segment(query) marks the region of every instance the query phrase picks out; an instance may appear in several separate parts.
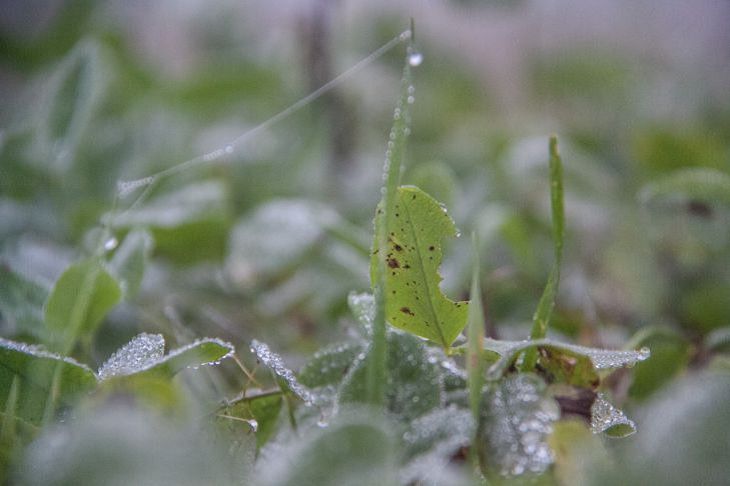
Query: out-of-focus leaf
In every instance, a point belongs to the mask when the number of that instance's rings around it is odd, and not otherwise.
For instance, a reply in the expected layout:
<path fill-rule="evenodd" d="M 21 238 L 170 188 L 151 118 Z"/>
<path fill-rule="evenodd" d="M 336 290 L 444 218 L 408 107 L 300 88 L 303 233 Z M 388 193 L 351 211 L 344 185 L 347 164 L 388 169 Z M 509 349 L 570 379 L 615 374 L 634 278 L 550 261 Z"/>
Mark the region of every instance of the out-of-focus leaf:
<path fill-rule="evenodd" d="M 153 240 L 150 234 L 144 230 L 132 230 L 125 238 L 116 250 L 109 263 L 109 268 L 120 283 L 121 287 L 128 298 L 136 294 L 141 284 L 146 263 L 152 250 L 153 244 Z"/>
<path fill-rule="evenodd" d="M 211 180 L 188 185 L 155 198 L 142 205 L 117 213 L 109 213 L 105 217 L 114 227 L 123 228 L 141 227 L 164 228 L 175 228 L 189 223 L 212 219 L 218 219 L 228 213 L 227 197 L 224 185 L 220 182 Z"/>
<path fill-rule="evenodd" d="M 730 474 L 730 464 L 727 460 L 727 425 L 730 421 L 730 407 L 723 406 L 730 402 L 730 374 L 706 373 L 690 375 L 676 383 L 647 404 L 636 418 L 641 431 L 630 441 L 618 444 L 618 457 L 616 463 L 622 467 L 607 469 L 601 474 L 594 474 L 589 484 L 651 484 L 674 485 L 699 484 L 716 485 L 725 484 Z"/>
<path fill-rule="evenodd" d="M 4 264 L 0 264 L 0 312 L 4 321 L 9 324 L 15 332 L 27 333 L 41 339 L 44 335 L 43 305 L 48 297 L 48 290 L 20 275 Z"/>
<path fill-rule="evenodd" d="M 689 362 L 691 351 L 691 344 L 679 334 L 669 329 L 653 327 L 655 328 L 645 328 L 632 339 L 630 345 L 634 347 L 644 346 L 650 349 L 651 354 L 650 358 L 637 364 L 633 372 L 633 380 L 629 393 L 632 398 L 645 399 L 655 392 L 684 370 Z"/>
<path fill-rule="evenodd" d="M 380 418 L 367 415 L 349 414 L 345 417 L 341 416 L 327 427 L 306 436 L 281 450 L 276 456 L 269 457 L 261 469 L 261 476 L 258 483 L 265 486 L 285 486 L 314 485 L 329 486 L 373 484 L 388 486 L 398 484 L 394 468 L 396 453 L 391 434 Z"/>
<path fill-rule="evenodd" d="M 90 123 L 94 111 L 99 102 L 104 89 L 104 79 L 99 46 L 92 41 L 83 41 L 73 49 L 54 74 L 47 111 L 44 118 L 44 122 L 39 131 L 41 143 L 47 146 L 51 155 L 51 162 L 59 171 L 66 171 L 74 160 L 75 152 L 83 133 Z"/>
<path fill-rule="evenodd" d="M 553 424 L 559 417 L 559 409 L 556 403 L 547 396 L 547 388 L 542 380 L 535 375 L 523 373 L 510 376 L 499 382 L 490 384 L 483 396 L 477 432 L 477 449 L 483 473 L 488 477 L 496 475 L 507 476 L 519 476 L 525 474 L 542 474 L 553 464 L 554 456 L 547 441 L 552 431 Z"/>
<path fill-rule="evenodd" d="M 143 409 L 118 406 L 99 410 L 92 415 L 85 414 L 72 421 L 49 428 L 31 445 L 17 471 L 19 484 L 56 486 L 75 484 L 99 485 L 130 484 L 197 486 L 203 484 L 235 484 L 240 478 L 230 477 L 227 465 L 227 444 L 211 444 L 208 440 L 207 428 L 196 422 L 190 424 L 172 421 L 159 414 L 146 413 Z"/>
<path fill-rule="evenodd" d="M 76 399 L 96 385 L 97 379 L 92 370 L 70 358 L 51 353 L 40 347 L 14 342 L 0 338 L 0 400 L 0 407 L 4 409 L 14 379 L 18 377 L 18 404 L 16 409 L 18 417 L 33 424 L 41 424 L 47 405 L 47 400 L 55 400 L 56 408 L 73 404 Z"/>
<path fill-rule="evenodd" d="M 456 191 L 456 183 L 454 171 L 449 165 L 436 161 L 416 165 L 405 179 L 405 180 L 414 186 L 421 188 L 423 191 L 431 195 L 437 200 L 449 207 L 454 203 L 453 198 Z"/>
<path fill-rule="evenodd" d="M 730 175 L 715 169 L 705 168 L 688 168 L 675 171 L 644 186 L 639 193 L 640 200 L 646 204 L 662 198 L 674 199 L 679 198 L 705 201 L 710 203 L 715 202 L 730 204 Z"/>
<path fill-rule="evenodd" d="M 445 348 L 450 346 L 466 325 L 468 302 L 454 302 L 447 298 L 438 287 L 442 277 L 437 273 L 442 257 L 442 239 L 457 234 L 455 225 L 444 209 L 431 197 L 416 187 L 399 187 L 393 208 L 392 226 L 387 228 L 388 242 L 386 247 L 380 248 L 376 240 L 371 266 L 371 280 L 375 282 L 379 253 L 384 251 L 387 265 L 385 277 L 387 291 L 386 302 L 386 319 L 394 326 L 430 340 Z M 376 233 L 379 225 L 384 224 L 381 207 L 376 218 Z"/>
<path fill-rule="evenodd" d="M 453 456 L 459 453 L 461 449 L 469 446 L 472 442 L 476 428 L 474 418 L 468 409 L 452 406 L 437 409 L 412 421 L 403 435 L 407 461 L 400 471 L 400 479 L 402 484 L 455 484 L 450 481 L 445 483 L 443 479 L 439 480 L 439 476 L 448 468 Z"/>
<path fill-rule="evenodd" d="M 587 484 L 596 466 L 610 464 L 610 458 L 599 437 L 592 433 L 583 421 L 573 420 L 561 420 L 553 424 L 553 432 L 548 441 L 555 458 L 554 469 L 555 475 L 560 484 Z"/>
<path fill-rule="evenodd" d="M 311 388 L 339 384 L 355 361 L 357 356 L 362 350 L 362 344 L 356 343 L 344 343 L 338 345 L 330 346 L 319 351 L 309 360 L 301 370 L 299 374 L 299 381 L 304 385 Z"/>
<path fill-rule="evenodd" d="M 327 228 L 336 224 L 340 218 L 333 210 L 323 204 L 305 200 L 275 200 L 257 208 L 253 213 L 243 218 L 233 229 L 230 236 L 229 251 L 226 268 L 235 283 L 247 287 L 277 276 L 289 269 L 312 251 L 324 235 Z"/>
<path fill-rule="evenodd" d="M 724 327 L 717 329 L 706 336 L 704 340 L 704 345 L 708 350 L 716 352 L 726 353 L 730 352 L 730 327 Z"/>
<path fill-rule="evenodd" d="M 92 335 L 103 318 L 121 299 L 122 293 L 118 283 L 106 270 L 98 260 L 92 258 L 73 264 L 67 268 L 55 284 L 46 304 L 45 313 L 46 326 L 51 335 L 49 342 L 56 348 L 68 352 L 81 335 Z"/>
<path fill-rule="evenodd" d="M 103 219 L 114 228 L 124 229 L 145 227 L 150 229 L 155 243 L 156 252 L 169 257 L 178 262 L 188 263 L 200 260 L 219 259 L 224 255 L 231 211 L 229 197 L 224 183 L 214 180 L 200 181 L 163 194 L 147 202 L 128 209 L 106 214 Z"/>

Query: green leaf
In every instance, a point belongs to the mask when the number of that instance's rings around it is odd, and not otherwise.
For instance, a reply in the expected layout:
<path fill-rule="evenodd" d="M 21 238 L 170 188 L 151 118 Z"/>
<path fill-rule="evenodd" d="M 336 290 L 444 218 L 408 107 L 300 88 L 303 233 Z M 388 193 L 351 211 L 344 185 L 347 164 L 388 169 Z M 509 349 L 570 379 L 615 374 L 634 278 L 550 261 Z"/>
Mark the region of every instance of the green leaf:
<path fill-rule="evenodd" d="M 261 475 L 256 483 L 265 486 L 290 486 L 308 485 L 329 486 L 374 484 L 388 486 L 397 484 L 394 465 L 396 452 L 390 430 L 378 417 L 366 415 L 355 415 L 349 414 L 345 417 L 341 416 L 326 428 L 317 431 L 278 449 L 276 455 L 272 455 L 260 466 Z"/>
<path fill-rule="evenodd" d="M 48 291 L 39 285 L 23 277 L 4 264 L 0 264 L 0 312 L 4 321 L 14 328 L 16 332 L 25 332 L 37 338 L 43 338 L 45 333 L 43 319 L 43 305 L 48 297 Z"/>
<path fill-rule="evenodd" d="M 404 454 L 407 461 L 400 471 L 401 484 L 450 484 L 474 484 L 467 481 L 457 482 L 452 478 L 447 479 L 438 475 L 448 471 L 454 457 L 459 454 L 462 449 L 470 446 L 473 442 L 476 426 L 475 420 L 469 410 L 453 407 L 439 408 L 411 422 L 403 435 Z"/>
<path fill-rule="evenodd" d="M 630 340 L 629 346 L 635 348 L 643 345 L 651 351 L 651 358 L 637 364 L 633 372 L 633 378 L 629 393 L 632 398 L 642 400 L 647 398 L 668 383 L 675 377 L 686 369 L 690 361 L 692 346 L 687 340 L 676 332 L 668 328 L 656 327 L 646 327 Z"/>
<path fill-rule="evenodd" d="M 442 404 L 443 381 L 438 363 L 432 359 L 425 344 L 413 335 L 394 331 L 387 334 L 387 342 L 388 356 L 385 362 L 386 376 L 383 384 L 386 406 L 388 410 L 401 420 L 410 420 L 426 413 Z M 344 379 L 340 388 L 338 397 L 339 403 L 348 403 L 367 402 L 367 365 L 372 356 L 369 348 L 365 353 L 361 353 Z"/>
<path fill-rule="evenodd" d="M 730 327 L 723 327 L 714 330 L 705 337 L 704 342 L 704 346 L 709 350 L 714 352 L 729 353 L 730 351 Z"/>
<path fill-rule="evenodd" d="M 533 318 L 533 325 L 530 337 L 534 340 L 545 337 L 552 314 L 559 285 L 564 235 L 563 171 L 562 163 L 557 146 L 557 137 L 551 136 L 549 146 L 550 157 L 549 162 L 550 170 L 552 225 L 554 248 L 554 265 L 551 271 L 546 285 Z M 536 356 L 535 351 L 527 351 L 522 367 L 522 371 L 531 371 L 534 367 Z"/>
<path fill-rule="evenodd" d="M 345 343 L 328 347 L 316 352 L 312 358 L 304 365 L 299 374 L 299 381 L 304 385 L 311 388 L 315 388 L 323 386 L 339 384 L 352 366 L 363 347 L 361 343 Z"/>
<path fill-rule="evenodd" d="M 602 444 L 601 438 L 592 433 L 583 421 L 569 419 L 556 422 L 553 427 L 553 431 L 548 442 L 555 456 L 555 462 L 554 469 L 556 478 L 560 484 L 589 484 L 589 480 L 593 474 L 597 465 L 610 465 L 610 456 Z"/>
<path fill-rule="evenodd" d="M 502 476 L 519 476 L 523 474 L 541 474 L 549 468 L 553 461 L 553 455 L 548 443 L 553 424 L 560 416 L 559 408 L 553 399 L 548 397 L 546 385 L 538 376 L 527 373 L 521 373 L 492 384 L 485 390 L 482 402 L 477 432 L 477 451 L 483 473 L 488 477 L 498 474 Z"/>
<path fill-rule="evenodd" d="M 256 434 L 257 449 L 260 448 L 266 444 L 276 431 L 278 420 L 283 404 L 283 396 L 281 392 L 276 393 L 261 393 L 260 395 L 248 396 L 243 396 L 232 401 L 220 410 L 217 415 L 223 420 L 245 420 Z"/>
<path fill-rule="evenodd" d="M 167 355 L 163 357 L 165 342 L 162 335 L 142 333 L 134 338 L 127 344 L 115 352 L 99 369 L 99 378 L 105 380 L 114 377 L 120 377 L 144 374 L 152 376 L 162 376 L 170 378 L 186 368 L 196 368 L 207 365 L 216 365 L 233 354 L 235 348 L 231 344 L 216 338 L 204 338 L 172 351 Z"/>
<path fill-rule="evenodd" d="M 105 222 L 109 222 L 112 227 L 119 228 L 151 227 L 156 228 L 176 228 L 191 223 L 211 219 L 218 219 L 227 214 L 228 210 L 226 190 L 222 181 L 209 180 L 188 185 L 162 195 L 144 204 L 119 213 L 108 213 L 105 217 Z"/>
<path fill-rule="evenodd" d="M 94 388 L 97 382 L 96 377 L 92 370 L 70 358 L 51 353 L 38 346 L 15 342 L 0 338 L 0 406 L 5 410 L 13 382 L 17 379 L 18 386 L 17 413 L 18 417 L 37 426 L 42 422 L 45 410 L 51 403 L 51 412 L 59 407 L 71 405 L 84 393 Z"/>
<path fill-rule="evenodd" d="M 632 420 L 628 419 L 623 412 L 612 405 L 603 393 L 599 393 L 591 407 L 591 429 L 594 434 L 603 433 L 610 437 L 617 438 L 623 438 L 631 435 L 636 432 L 636 425 Z"/>
<path fill-rule="evenodd" d="M 226 267 L 234 282 L 244 287 L 250 287 L 260 282 L 278 277 L 299 263 L 319 246 L 327 227 L 334 226 L 340 219 L 339 215 L 326 205 L 312 201 L 292 199 L 281 199 L 268 202 L 258 207 L 249 215 L 243 217 L 235 226 L 231 233 Z"/>
<path fill-rule="evenodd" d="M 372 333 L 373 321 L 375 314 L 375 300 L 373 294 L 367 293 L 363 293 L 351 292 L 348 296 L 348 306 L 359 324 L 368 336 Z"/>
<path fill-rule="evenodd" d="M 610 370 L 632 366 L 639 362 L 648 359 L 651 353 L 646 347 L 637 351 L 623 350 L 606 350 L 563 343 L 548 339 L 544 339 L 532 341 L 501 341 L 490 339 L 485 339 L 485 349 L 496 353 L 502 356 L 487 371 L 487 377 L 491 380 L 499 379 L 515 362 L 519 355 L 523 352 L 530 349 L 540 350 L 545 348 L 549 353 L 542 363 L 543 366 L 552 359 L 564 356 L 582 358 L 588 358 L 592 367 L 595 371 Z M 570 373 L 577 377 L 585 376 L 592 377 L 592 373 L 585 371 L 586 361 L 578 359 L 575 364 L 575 369 Z M 574 385 L 590 385 L 591 383 L 580 383 L 580 380 L 572 380 Z"/>
<path fill-rule="evenodd" d="M 84 132 L 87 128 L 98 105 L 104 89 L 104 75 L 99 46 L 93 42 L 82 42 L 65 58 L 51 80 L 50 94 L 44 119 L 44 124 L 39 127 L 40 145 L 45 147 L 53 156 L 52 164 L 62 170 L 67 170 L 75 159 L 74 154 Z"/>
<path fill-rule="evenodd" d="M 438 270 L 442 257 L 442 241 L 445 237 L 457 235 L 454 223 L 441 206 L 432 198 L 416 187 L 399 187 L 394 203 L 392 224 L 387 228 L 388 240 L 384 248 L 376 243 L 371 264 L 371 277 L 375 283 L 377 263 L 381 253 L 385 258 L 387 267 L 385 275 L 387 294 L 385 310 L 387 320 L 394 326 L 430 340 L 445 348 L 449 347 L 466 325 L 468 310 L 468 302 L 454 302 L 444 296 L 439 287 L 441 279 Z M 384 223 L 381 209 L 376 218 L 376 229 Z"/>
<path fill-rule="evenodd" d="M 71 265 L 64 272 L 54 286 L 46 304 L 45 315 L 46 326 L 51 335 L 49 345 L 69 353 L 78 338 L 83 335 L 92 335 L 103 318 L 121 299 L 122 293 L 118 283 L 105 269 L 98 259 L 89 259 Z"/>
<path fill-rule="evenodd" d="M 127 234 L 124 240 L 116 250 L 109 263 L 109 268 L 113 275 L 117 278 L 124 293 L 127 298 L 136 294 L 141 284 L 146 263 L 149 258 L 153 245 L 153 240 L 151 235 L 145 230 L 136 229 Z"/>
<path fill-rule="evenodd" d="M 730 464 L 727 460 L 728 426 L 730 418 L 730 375 L 709 372 L 692 373 L 676 382 L 644 407 L 637 419 L 641 429 L 631 440 L 617 444 L 615 450 L 617 467 L 608 468 L 600 475 L 595 470 L 590 484 L 596 485 L 625 484 L 659 484 L 673 486 L 692 484 L 725 484 L 730 476 Z"/>
<path fill-rule="evenodd" d="M 255 355 L 258 361 L 268 368 L 278 377 L 280 384 L 300 398 L 308 405 L 313 404 L 315 398 L 311 391 L 301 384 L 297 379 L 293 371 L 286 366 L 281 356 L 271 351 L 268 345 L 253 339 L 250 348 L 251 352 Z"/>
<path fill-rule="evenodd" d="M 432 161 L 415 166 L 405 179 L 409 184 L 420 188 L 441 202 L 450 207 L 453 201 L 457 186 L 454 171 L 448 164 L 438 161 Z"/>
<path fill-rule="evenodd" d="M 659 179 L 644 186 L 639 193 L 639 198 L 643 203 L 648 204 L 661 199 L 690 199 L 730 204 L 730 175 L 715 169 L 705 168 L 689 168 L 675 171 Z"/>

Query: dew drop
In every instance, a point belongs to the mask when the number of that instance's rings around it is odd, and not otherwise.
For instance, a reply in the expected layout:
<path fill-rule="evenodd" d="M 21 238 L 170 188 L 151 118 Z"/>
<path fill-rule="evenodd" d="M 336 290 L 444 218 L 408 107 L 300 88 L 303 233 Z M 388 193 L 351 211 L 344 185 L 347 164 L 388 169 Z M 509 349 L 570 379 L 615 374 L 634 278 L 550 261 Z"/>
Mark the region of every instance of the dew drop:
<path fill-rule="evenodd" d="M 233 153 L 234 147 L 233 149 L 233 145 L 229 144 L 225 146 L 225 151 L 228 155 L 229 154 Z"/>
<path fill-rule="evenodd" d="M 409 52 L 408 57 L 408 62 L 410 66 L 415 67 L 419 66 L 423 61 L 423 55 L 419 52 L 418 51 L 413 49 Z"/>
<path fill-rule="evenodd" d="M 116 248 L 118 244 L 118 240 L 114 237 L 112 237 L 105 241 L 104 246 L 103 246 L 105 251 L 110 251 Z"/>
<path fill-rule="evenodd" d="M 413 96 L 408 96 L 407 100 L 408 104 L 413 104 L 415 101 L 415 97 Z"/>

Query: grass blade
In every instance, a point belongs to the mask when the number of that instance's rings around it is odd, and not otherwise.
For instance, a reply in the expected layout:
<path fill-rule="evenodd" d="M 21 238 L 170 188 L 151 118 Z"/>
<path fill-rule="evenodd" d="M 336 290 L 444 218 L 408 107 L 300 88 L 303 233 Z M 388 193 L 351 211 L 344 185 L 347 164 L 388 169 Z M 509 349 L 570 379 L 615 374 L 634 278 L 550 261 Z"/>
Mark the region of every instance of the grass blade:
<path fill-rule="evenodd" d="M 386 224 L 376 225 L 376 240 L 381 248 L 386 247 L 388 238 L 387 231 L 388 223 L 393 217 L 393 208 L 397 195 L 402 163 L 405 155 L 406 143 L 410 128 L 410 116 L 409 89 L 412 85 L 412 77 L 408 57 L 405 58 L 399 98 L 394 114 L 394 120 L 390 133 L 384 166 L 385 182 L 383 189 L 383 197 L 377 210 L 384 218 Z M 376 276 L 373 282 L 375 301 L 375 317 L 373 322 L 372 339 L 369 354 L 366 378 L 366 396 L 369 403 L 380 405 L 384 403 L 385 389 L 387 349 L 385 315 L 387 289 L 385 280 L 386 264 L 385 252 L 379 253 Z"/>
<path fill-rule="evenodd" d="M 552 228 L 554 247 L 554 265 L 551 271 L 546 285 L 533 318 L 533 325 L 530 338 L 534 340 L 545 338 L 551 317 L 559 284 L 564 236 L 564 214 L 562 162 L 557 148 L 557 138 L 554 134 L 550 138 L 549 147 L 550 157 L 549 161 L 550 173 L 551 200 L 552 218 Z M 533 348 L 526 353 L 522 366 L 522 371 L 530 371 L 534 368 L 537 357 L 536 352 Z"/>

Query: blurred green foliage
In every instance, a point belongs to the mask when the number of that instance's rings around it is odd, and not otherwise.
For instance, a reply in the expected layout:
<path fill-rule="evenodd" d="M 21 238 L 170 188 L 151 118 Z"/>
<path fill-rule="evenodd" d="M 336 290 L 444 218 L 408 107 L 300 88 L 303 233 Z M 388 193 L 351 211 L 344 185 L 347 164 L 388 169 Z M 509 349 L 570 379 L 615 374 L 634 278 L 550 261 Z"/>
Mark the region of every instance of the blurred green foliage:
<path fill-rule="evenodd" d="M 240 144 L 215 163 L 198 165 L 159 181 L 135 204 L 142 188 L 125 196 L 117 184 L 148 176 L 225 145 L 306 94 L 314 79 L 330 78 L 402 30 L 401 11 L 352 18 L 335 6 L 275 14 L 256 3 L 147 7 L 110 1 L 61 0 L 39 6 L 12 3 L 0 28 L 0 331 L 6 339 L 60 350 L 90 367 L 8 344 L 0 347 L 5 370 L 0 381 L 2 475 L 14 470 L 29 484 L 106 484 L 110 481 L 191 484 L 244 481 L 259 448 L 294 443 L 285 455 L 293 468 L 278 474 L 275 451 L 265 461 L 268 485 L 318 478 L 324 464 L 356 482 L 378 465 L 384 484 L 398 480 L 392 450 L 401 438 L 389 425 L 354 414 L 318 434 L 297 436 L 297 421 L 310 424 L 284 392 L 252 402 L 225 399 L 241 392 L 278 383 L 245 349 L 254 337 L 270 343 L 294 364 L 324 344 L 367 335 L 347 309 L 348 292 L 367 290 L 373 213 L 379 197 L 381 163 L 400 73 L 401 52 L 392 52 L 339 85 L 334 92 Z M 727 474 L 720 433 L 726 429 L 727 333 L 730 323 L 730 101 L 711 90 L 729 80 L 713 36 L 703 56 L 676 47 L 679 33 L 648 41 L 636 28 L 612 34 L 622 42 L 555 40 L 565 25 L 529 23 L 546 12 L 528 2 L 452 3 L 437 21 L 427 15 L 416 41 L 426 60 L 415 72 L 416 99 L 404 183 L 418 185 L 445 204 L 462 234 L 477 233 L 487 337 L 524 340 L 553 261 L 546 143 L 547 133 L 559 133 L 564 164 L 566 231 L 562 278 L 548 338 L 610 348 L 648 346 L 652 356 L 627 373 L 601 377 L 614 399 L 637 419 L 638 439 L 606 447 L 581 424 L 559 422 L 550 440 L 556 453 L 555 478 L 565 484 L 721 482 Z M 178 348 L 210 334 L 235 343 L 248 375 L 231 359 L 217 369 L 160 377 L 143 376 L 102 384 L 76 408 L 77 388 L 96 388 L 92 372 L 114 351 L 142 331 L 161 333 Z M 418 432 L 418 421 L 448 422 L 430 407 L 440 401 L 462 405 L 463 377 L 439 368 L 421 343 L 406 335 L 389 334 L 388 341 L 407 341 L 412 367 L 398 368 L 399 355 L 388 354 L 388 406 Z M 303 385 L 322 389 L 345 380 L 352 397 L 362 392 L 360 345 L 349 345 L 303 368 Z M 416 471 L 430 457 L 457 467 L 470 437 L 468 419 L 454 412 L 448 433 L 424 441 L 444 449 L 414 451 L 401 478 L 423 479 Z M 467 298 L 473 269 L 468 237 L 445 245 L 441 290 L 456 301 Z M 470 17 L 490 25 L 521 25 L 525 53 L 517 57 L 512 36 L 493 44 L 463 46 Z M 578 362 L 580 385 L 595 377 L 584 356 L 558 353 L 562 363 Z M 209 440 L 190 417 L 217 415 L 217 430 Z M 728 11 L 698 2 L 699 17 L 728 19 Z M 540 347 L 549 375 L 573 376 L 547 358 L 553 347 Z M 72 335 L 49 336 L 54 321 L 78 324 Z M 607 469 L 606 453 L 627 461 L 626 476 Z M 439 473 L 456 485 L 464 476 L 444 466 Z M 414 409 L 403 405 L 420 391 L 427 399 Z M 332 128 L 348 122 L 346 141 Z M 311 58 L 319 35 L 327 48 Z M 233 470 L 229 460 L 243 471 L 233 479 L 222 472 Z M 322 377 L 311 376 L 322 363 L 330 366 Z M 42 384 L 14 377 L 41 377 Z M 260 427 L 254 439 L 251 419 Z"/>

